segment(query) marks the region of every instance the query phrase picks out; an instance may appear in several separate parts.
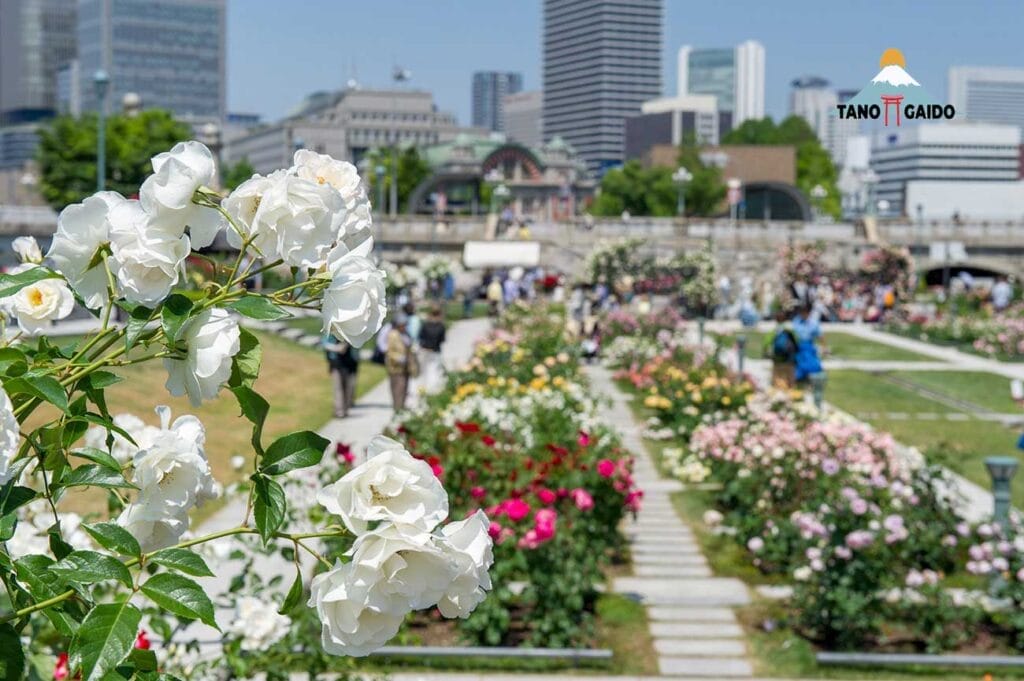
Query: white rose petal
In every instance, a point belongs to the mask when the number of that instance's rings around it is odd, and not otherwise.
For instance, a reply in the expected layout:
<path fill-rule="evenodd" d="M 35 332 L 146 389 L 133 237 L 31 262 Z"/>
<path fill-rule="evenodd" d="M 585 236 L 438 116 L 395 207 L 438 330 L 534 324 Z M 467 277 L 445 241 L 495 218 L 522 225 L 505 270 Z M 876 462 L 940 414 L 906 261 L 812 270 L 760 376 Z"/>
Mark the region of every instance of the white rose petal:
<path fill-rule="evenodd" d="M 287 174 L 283 169 L 265 177 L 258 174 L 238 186 L 222 203 L 222 207 L 232 218 L 235 224 L 227 228 L 227 241 L 235 249 L 241 248 L 244 239 L 251 239 L 251 244 L 264 258 L 277 259 L 277 245 L 276 234 L 271 227 L 257 220 L 257 214 L 265 193 L 277 182 Z"/>
<path fill-rule="evenodd" d="M 80 295 L 89 309 L 101 308 L 108 300 L 108 280 L 102 261 L 96 262 L 96 252 L 110 242 L 110 226 L 108 215 L 111 208 L 127 201 L 116 192 L 99 192 L 79 203 L 67 206 L 58 217 L 58 225 L 47 256 L 53 261 L 55 268 L 65 276 L 73 289 Z"/>
<path fill-rule="evenodd" d="M 378 268 L 367 258 L 347 251 L 343 245 L 339 245 L 331 253 L 328 266 L 331 277 L 331 283 L 324 292 L 321 311 L 324 331 L 344 339 L 356 347 L 361 346 L 373 336 L 381 327 L 387 312 L 385 278 L 384 272 Z"/>
<path fill-rule="evenodd" d="M 163 300 L 182 275 L 185 260 L 190 252 L 190 244 L 188 236 L 175 236 L 153 226 L 151 218 L 138 201 L 126 201 L 113 207 L 109 212 L 111 246 L 112 250 L 111 267 L 121 295 L 131 302 L 147 305 L 153 305 Z"/>
<path fill-rule="evenodd" d="M 227 632 L 241 638 L 240 646 L 243 651 L 262 651 L 276 643 L 288 633 L 291 623 L 291 619 L 278 613 L 276 607 L 251 596 L 241 596 L 236 603 L 236 619 L 227 627 Z"/>
<path fill-rule="evenodd" d="M 491 589 L 489 570 L 493 562 L 493 542 L 488 532 L 490 523 L 486 515 L 481 509 L 464 520 L 450 523 L 441 529 L 441 547 L 455 563 L 456 574 L 445 594 L 436 604 L 442 615 L 449 618 L 467 617 L 486 596 L 486 591 Z"/>
<path fill-rule="evenodd" d="M 325 651 L 331 654 L 353 656 L 365 656 L 384 645 L 396 635 L 409 609 L 407 604 L 402 598 L 387 595 L 374 588 L 375 582 L 368 583 L 355 575 L 357 571 L 354 563 L 342 564 L 338 563 L 336 567 L 313 578 L 310 589 L 311 594 L 308 605 L 315 608 L 322 625 L 322 645 Z"/>
<path fill-rule="evenodd" d="M 254 219 L 254 228 L 257 234 L 267 230 L 275 235 L 277 255 L 288 264 L 296 267 L 318 268 L 324 264 L 328 253 L 336 240 L 343 217 L 343 203 L 338 192 L 328 185 L 320 184 L 289 174 L 274 175 L 273 181 L 263 194 Z"/>
<path fill-rule="evenodd" d="M 151 215 L 153 224 L 177 238 L 183 235 L 185 227 L 189 227 L 191 245 L 195 248 L 203 248 L 211 244 L 224 223 L 222 216 L 215 209 L 193 203 L 193 196 L 198 189 L 212 184 L 216 173 L 216 165 L 212 154 L 206 146 L 196 141 L 177 143 L 170 151 L 159 154 L 151 159 L 154 172 L 141 186 L 140 199 L 145 210 Z"/>
<path fill-rule="evenodd" d="M 135 441 L 134 445 L 118 432 L 111 431 L 113 438 L 113 445 L 108 449 L 106 443 L 108 433 L 107 429 L 100 426 L 92 426 L 85 435 L 85 446 L 94 448 L 109 452 L 120 464 L 124 465 L 131 461 L 139 450 L 146 449 L 154 444 L 156 439 L 162 431 L 158 428 L 145 424 L 139 417 L 129 413 L 121 413 L 112 417 L 113 423 L 127 433 Z"/>
<path fill-rule="evenodd" d="M 117 523 L 135 537 L 144 552 L 151 552 L 172 546 L 178 543 L 188 527 L 188 514 L 183 512 L 172 513 L 152 505 L 128 504 L 117 519 Z"/>
<path fill-rule="evenodd" d="M 13 406 L 6 392 L 0 386 L 0 485 L 8 482 L 12 476 L 11 466 L 19 448 L 20 443 L 19 424 L 13 412 Z"/>
<path fill-rule="evenodd" d="M 338 238 L 348 249 L 366 257 L 373 248 L 371 207 L 357 169 L 353 164 L 307 150 L 299 150 L 294 154 L 293 169 L 298 177 L 321 184 L 327 184 L 338 192 L 344 204 L 344 216 L 339 229 Z"/>
<path fill-rule="evenodd" d="M 408 603 L 409 609 L 423 609 L 434 605 L 444 596 L 456 574 L 456 564 L 452 557 L 440 548 L 430 533 L 414 528 L 397 526 L 386 522 L 375 530 L 359 536 L 348 554 L 361 580 L 377 583 L 373 587 L 388 595 L 399 597 Z"/>
<path fill-rule="evenodd" d="M 371 442 L 367 451 L 368 459 L 336 482 L 324 488 L 317 496 L 317 501 L 331 513 L 341 517 L 346 527 L 356 534 L 364 534 L 370 521 L 384 520 L 421 529 L 429 532 L 448 516 L 448 499 L 447 494 L 427 463 L 416 459 L 397 442 L 384 436 L 377 436 Z"/>
<path fill-rule="evenodd" d="M 74 295 L 63 280 L 52 278 L 38 281 L 22 288 L 15 294 L 4 299 L 4 303 L 16 318 L 20 328 L 25 334 L 34 335 L 47 329 L 52 322 L 67 317 L 74 308 Z M 15 274 L 29 270 L 38 266 L 31 264 L 24 264 L 13 269 L 11 273 Z"/>
<path fill-rule="evenodd" d="M 40 264 L 43 260 L 43 256 L 39 246 L 35 238 L 31 236 L 21 236 L 14 239 L 11 245 L 12 249 L 18 256 L 22 263 Z"/>
<path fill-rule="evenodd" d="M 214 398 L 230 376 L 233 357 L 238 353 L 240 345 L 240 333 L 237 321 L 225 309 L 209 309 L 190 319 L 182 330 L 182 339 L 187 349 L 186 359 L 164 358 L 164 365 L 168 372 L 166 387 L 173 396 L 188 395 L 193 406 L 199 406 L 203 400 Z"/>

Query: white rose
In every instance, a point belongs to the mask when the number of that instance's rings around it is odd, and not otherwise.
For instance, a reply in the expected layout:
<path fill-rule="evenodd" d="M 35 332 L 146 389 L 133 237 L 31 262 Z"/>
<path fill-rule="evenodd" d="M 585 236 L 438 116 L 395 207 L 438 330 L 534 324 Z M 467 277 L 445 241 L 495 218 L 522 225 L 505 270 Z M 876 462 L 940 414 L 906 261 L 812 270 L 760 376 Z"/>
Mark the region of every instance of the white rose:
<path fill-rule="evenodd" d="M 361 346 L 373 336 L 381 327 L 387 312 L 385 278 L 384 272 L 378 268 L 366 257 L 346 252 L 344 246 L 340 245 L 332 251 L 328 265 L 331 282 L 323 294 L 321 311 L 324 331 L 344 339 L 356 347 Z"/>
<path fill-rule="evenodd" d="M 241 596 L 236 603 L 236 619 L 227 627 L 227 632 L 241 638 L 240 648 L 244 651 L 261 651 L 273 645 L 287 634 L 292 621 L 286 616 L 279 614 L 274 606 L 251 596 Z"/>
<path fill-rule="evenodd" d="M 120 294 L 132 302 L 152 306 L 166 298 L 172 288 L 179 280 L 184 268 L 184 263 L 191 249 L 188 236 L 175 236 L 153 226 L 150 216 L 145 212 L 138 201 L 126 201 L 111 208 L 109 215 L 112 254 L 111 268 L 116 278 Z"/>
<path fill-rule="evenodd" d="M 195 248 L 203 248 L 211 244 L 224 224 L 223 218 L 217 210 L 193 203 L 193 197 L 196 191 L 202 187 L 212 185 L 216 174 L 216 167 L 213 155 L 206 146 L 196 141 L 177 143 L 171 150 L 154 156 L 151 160 L 155 172 L 143 182 L 140 191 L 140 199 L 143 207 L 152 217 L 153 224 L 177 238 L 183 235 L 186 225 L 189 229 L 191 245 Z"/>
<path fill-rule="evenodd" d="M 263 256 L 269 259 L 277 259 L 277 243 L 276 234 L 271 227 L 257 220 L 258 210 L 262 202 L 264 194 L 287 174 L 283 169 L 268 176 L 256 175 L 239 185 L 222 203 L 222 207 L 233 219 L 234 225 L 227 228 L 227 242 L 236 249 L 242 248 L 243 238 L 252 238 L 252 245 Z"/>
<path fill-rule="evenodd" d="M 258 234 L 267 229 L 275 234 L 277 255 L 289 265 L 300 267 L 317 268 L 323 265 L 330 249 L 334 243 L 343 218 L 343 203 L 337 191 L 325 184 L 320 184 L 288 174 L 282 174 L 274 177 L 273 181 L 263 194 L 254 221 L 254 228 Z"/>
<path fill-rule="evenodd" d="M 341 517 L 346 527 L 356 534 L 365 534 L 369 522 L 382 520 L 430 531 L 446 518 L 448 513 L 448 499 L 447 494 L 427 463 L 416 459 L 397 442 L 384 436 L 377 436 L 369 443 L 366 461 L 318 493 L 317 501 L 331 513 Z"/>
<path fill-rule="evenodd" d="M 17 455 L 20 443 L 20 430 L 18 421 L 13 412 L 13 406 L 6 392 L 0 386 L 0 485 L 8 482 L 12 476 L 11 467 L 15 456 Z"/>
<path fill-rule="evenodd" d="M 214 398 L 230 376 L 233 356 L 238 353 L 240 345 L 240 333 L 237 321 L 226 310 L 214 308 L 204 311 L 187 322 L 180 337 L 185 343 L 187 355 L 185 359 L 164 358 L 164 365 L 168 372 L 166 386 L 172 396 L 188 395 L 193 406 L 199 406 L 203 400 Z"/>
<path fill-rule="evenodd" d="M 435 605 L 445 594 L 456 575 L 455 560 L 443 551 L 430 533 L 422 530 L 385 523 L 376 529 L 357 538 L 349 554 L 359 580 L 377 584 L 372 587 L 388 595 L 399 597 L 412 609 L 422 609 Z"/>
<path fill-rule="evenodd" d="M 131 461 L 139 450 L 146 449 L 153 445 L 162 431 L 158 428 L 145 424 L 139 417 L 129 413 L 116 414 L 112 419 L 113 423 L 127 433 L 136 444 L 133 444 L 121 434 L 112 430 L 113 443 L 108 451 L 106 443 L 108 432 L 106 428 L 99 426 L 92 426 L 85 435 L 85 445 L 90 447 L 109 452 L 120 464 L 124 465 Z"/>
<path fill-rule="evenodd" d="M 88 308 L 95 309 L 102 307 L 108 300 L 108 282 L 106 272 L 101 260 L 97 261 L 96 254 L 99 249 L 108 245 L 110 240 L 108 215 L 111 208 L 127 201 L 115 192 L 99 192 L 79 203 L 67 206 L 58 217 L 57 230 L 52 239 L 47 257 L 53 261 L 55 268 L 65 276 L 72 287 L 81 297 Z"/>
<path fill-rule="evenodd" d="M 170 409 L 164 405 L 156 408 L 161 420 L 161 433 L 150 447 L 136 453 L 133 461 L 134 467 L 133 483 L 139 488 L 137 505 L 160 505 L 169 510 L 186 510 L 215 497 L 214 482 L 205 453 L 205 430 L 202 424 L 194 415 L 179 416 L 170 426 Z"/>
<path fill-rule="evenodd" d="M 481 509 L 466 519 L 448 524 L 441 528 L 441 538 L 439 544 L 455 564 L 456 573 L 444 596 L 436 604 L 444 617 L 467 617 L 486 596 L 486 591 L 491 589 L 489 570 L 493 562 L 493 542 L 488 532 L 490 521 Z"/>
<path fill-rule="evenodd" d="M 408 605 L 402 598 L 387 595 L 375 588 L 375 581 L 369 583 L 355 577 L 356 568 L 353 563 L 338 564 L 333 569 L 316 575 L 311 582 L 308 605 L 315 608 L 322 625 L 322 646 L 330 655 L 365 656 L 384 645 L 396 635 L 409 610 Z"/>
<path fill-rule="evenodd" d="M 39 246 L 35 238 L 31 236 L 22 236 L 15 238 L 12 242 L 12 250 L 18 255 L 21 263 L 41 264 L 43 256 Z"/>
<path fill-rule="evenodd" d="M 353 164 L 307 150 L 300 150 L 295 153 L 293 160 L 293 170 L 298 177 L 321 184 L 327 184 L 338 192 L 344 204 L 344 216 L 339 229 L 338 237 L 349 249 L 365 256 L 373 249 L 371 206 L 357 169 Z"/>
<path fill-rule="evenodd" d="M 178 543 L 188 527 L 188 512 L 172 512 L 153 505 L 143 505 L 135 503 L 126 506 L 117 520 L 118 525 L 124 528 L 138 541 L 143 552 L 150 552 L 173 546 Z"/>
<path fill-rule="evenodd" d="M 4 300 L 5 304 L 16 318 L 20 328 L 25 334 L 34 335 L 40 333 L 49 327 L 51 322 L 67 317 L 73 309 L 75 303 L 73 294 L 63 280 L 53 278 L 41 280 L 24 287 Z M 11 273 L 16 274 L 37 267 L 32 264 L 23 264 L 13 269 Z"/>

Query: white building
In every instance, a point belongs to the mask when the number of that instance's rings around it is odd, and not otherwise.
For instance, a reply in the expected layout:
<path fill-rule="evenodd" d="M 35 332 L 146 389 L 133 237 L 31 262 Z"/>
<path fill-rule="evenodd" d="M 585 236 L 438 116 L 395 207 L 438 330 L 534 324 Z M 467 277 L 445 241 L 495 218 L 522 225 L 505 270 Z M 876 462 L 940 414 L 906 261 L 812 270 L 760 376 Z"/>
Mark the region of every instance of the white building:
<path fill-rule="evenodd" d="M 765 109 L 765 49 L 758 41 L 748 40 L 733 48 L 694 48 L 690 46 L 680 47 L 678 54 L 677 93 L 681 96 L 697 94 L 715 95 L 720 111 L 730 112 L 733 126 L 739 126 L 744 120 L 764 118 Z"/>
<path fill-rule="evenodd" d="M 974 122 L 996 123 L 1009 124 L 1024 128 L 1024 68 L 1000 67 L 978 67 L 958 66 L 949 68 L 948 77 L 948 91 L 949 103 L 955 107 L 958 117 Z"/>
<path fill-rule="evenodd" d="M 846 91 L 836 91 L 826 79 L 818 76 L 805 76 L 791 81 L 792 89 L 790 97 L 790 113 L 806 120 L 830 155 L 837 166 L 843 166 L 848 140 L 858 133 L 858 120 L 838 119 L 836 106 L 857 93 Z"/>
<path fill-rule="evenodd" d="M 531 148 L 538 147 L 543 143 L 542 130 L 543 92 L 537 90 L 505 95 L 502 100 L 506 138 Z"/>
<path fill-rule="evenodd" d="M 980 207 L 975 197 L 979 183 L 991 184 L 985 195 L 1000 191 L 995 185 L 1004 185 L 1002 189 L 1014 193 L 1013 185 L 1020 186 L 1021 172 L 1021 130 L 1018 126 L 959 122 L 933 122 L 898 128 L 891 127 L 877 131 L 872 138 L 870 168 L 879 176 L 874 198 L 888 201 L 892 211 L 910 216 L 918 215 L 917 203 L 924 201 L 919 191 L 909 189 L 916 182 L 941 183 L 945 201 L 964 207 L 956 211 L 965 217 L 972 216 Z M 921 207 L 926 214 L 933 212 L 927 204 Z"/>

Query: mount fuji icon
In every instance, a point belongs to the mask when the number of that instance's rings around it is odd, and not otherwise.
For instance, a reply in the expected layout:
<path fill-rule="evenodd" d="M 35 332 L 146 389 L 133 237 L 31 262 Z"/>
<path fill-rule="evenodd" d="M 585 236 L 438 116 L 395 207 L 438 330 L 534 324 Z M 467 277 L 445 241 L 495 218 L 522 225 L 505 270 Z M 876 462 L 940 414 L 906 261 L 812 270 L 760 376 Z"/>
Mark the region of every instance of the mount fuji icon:
<path fill-rule="evenodd" d="M 884 66 L 872 80 L 851 99 L 847 103 L 852 105 L 865 104 L 880 104 L 884 95 L 894 95 L 903 96 L 903 105 L 928 105 L 938 103 L 924 89 L 904 68 L 897 64 L 889 64 Z"/>

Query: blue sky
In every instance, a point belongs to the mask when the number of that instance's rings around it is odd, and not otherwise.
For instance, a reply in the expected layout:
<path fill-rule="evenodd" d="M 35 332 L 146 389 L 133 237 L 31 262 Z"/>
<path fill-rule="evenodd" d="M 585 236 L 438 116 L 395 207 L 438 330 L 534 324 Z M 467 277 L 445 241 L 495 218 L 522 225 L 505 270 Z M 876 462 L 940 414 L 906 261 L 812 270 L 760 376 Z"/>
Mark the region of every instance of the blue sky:
<path fill-rule="evenodd" d="M 228 100 L 231 111 L 259 113 L 274 120 L 311 91 L 341 87 L 353 75 L 366 86 L 388 86 L 392 65 L 399 64 L 413 72 L 412 86 L 432 91 L 440 108 L 457 113 L 460 123 L 469 123 L 471 73 L 490 69 L 522 71 L 527 89 L 541 88 L 541 0 L 228 0 Z M 944 100 L 949 65 L 991 65 L 1024 66 L 1020 43 L 1024 28 L 1024 0 L 918 0 L 698 0 L 666 0 L 663 71 L 664 93 L 675 93 L 677 49 L 685 43 L 700 47 L 729 46 L 746 39 L 759 39 L 766 47 L 766 93 L 768 114 L 778 117 L 787 113 L 790 80 L 805 73 L 824 76 L 838 86 L 859 89 L 877 73 L 880 53 L 889 46 L 904 51 L 908 70 L 932 95 Z"/>

